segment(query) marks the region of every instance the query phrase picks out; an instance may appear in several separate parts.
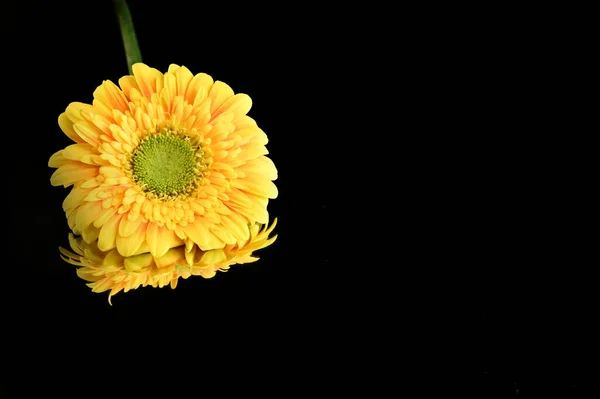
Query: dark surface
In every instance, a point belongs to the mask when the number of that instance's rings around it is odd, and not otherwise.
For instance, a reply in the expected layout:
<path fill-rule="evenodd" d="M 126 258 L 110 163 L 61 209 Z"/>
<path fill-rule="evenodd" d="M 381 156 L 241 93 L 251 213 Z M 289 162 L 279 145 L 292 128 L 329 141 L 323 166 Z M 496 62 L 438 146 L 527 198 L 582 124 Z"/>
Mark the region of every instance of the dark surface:
<path fill-rule="evenodd" d="M 597 291 L 594 217 L 595 158 L 586 131 L 563 121 L 542 102 L 558 87 L 548 84 L 556 77 L 541 60 L 540 30 L 528 29 L 516 35 L 519 25 L 530 26 L 526 17 L 492 22 L 487 14 L 467 29 L 455 24 L 436 33 L 430 8 L 416 25 L 414 14 L 400 12 L 402 26 L 361 9 L 327 11 L 297 3 L 281 8 L 209 3 L 193 8 L 186 2 L 159 2 L 130 1 L 144 62 L 165 72 L 171 62 L 208 74 L 253 97 L 252 116 L 269 137 L 268 150 L 279 171 L 279 197 L 268 205 L 271 216 L 279 218 L 276 244 L 259 252 L 260 260 L 207 280 L 198 277 L 180 281 L 176 290 L 145 288 L 114 296 L 112 308 L 103 294 L 94 294 L 59 257 L 58 247 L 67 245 L 68 226 L 61 205 L 67 190 L 51 186 L 47 158 L 70 142 L 57 126 L 57 117 L 71 101 L 91 102 L 93 90 L 106 78 L 115 82 L 128 72 L 112 2 L 4 3 L 2 9 L 3 134 L 5 246 L 2 278 L 2 361 L 7 371 L 0 397 L 31 397 L 31 393 L 81 395 L 147 392 L 170 397 L 187 390 L 187 396 L 228 397 L 229 393 L 273 395 L 277 397 L 354 395 L 363 397 L 594 398 L 597 379 Z M 558 34 L 548 40 L 553 51 L 565 43 Z M 400 62 L 377 59 L 383 53 Z"/>

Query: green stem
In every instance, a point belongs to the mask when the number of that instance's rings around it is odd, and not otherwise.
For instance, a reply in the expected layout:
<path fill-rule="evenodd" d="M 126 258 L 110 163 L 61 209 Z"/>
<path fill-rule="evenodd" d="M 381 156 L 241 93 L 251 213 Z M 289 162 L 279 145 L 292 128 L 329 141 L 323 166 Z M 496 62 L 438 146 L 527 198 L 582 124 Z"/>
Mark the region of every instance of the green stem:
<path fill-rule="evenodd" d="M 125 0 L 114 0 L 115 8 L 121 31 L 129 70 L 129 73 L 132 74 L 132 65 L 142 61 L 141 55 L 136 36 L 130 12 Z"/>

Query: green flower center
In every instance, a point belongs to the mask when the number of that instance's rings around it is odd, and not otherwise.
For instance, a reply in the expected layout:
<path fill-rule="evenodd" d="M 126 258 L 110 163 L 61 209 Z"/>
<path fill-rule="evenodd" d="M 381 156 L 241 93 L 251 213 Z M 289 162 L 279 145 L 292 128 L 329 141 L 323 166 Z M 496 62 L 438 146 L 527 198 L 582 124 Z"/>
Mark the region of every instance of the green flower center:
<path fill-rule="evenodd" d="M 202 157 L 202 151 L 191 144 L 189 138 L 175 134 L 171 131 L 161 131 L 163 132 L 145 137 L 132 154 L 131 161 L 131 170 L 134 181 L 141 186 L 144 191 L 159 198 L 172 198 L 188 194 L 196 187 L 202 175 L 201 171 L 202 165 L 198 158 Z"/>

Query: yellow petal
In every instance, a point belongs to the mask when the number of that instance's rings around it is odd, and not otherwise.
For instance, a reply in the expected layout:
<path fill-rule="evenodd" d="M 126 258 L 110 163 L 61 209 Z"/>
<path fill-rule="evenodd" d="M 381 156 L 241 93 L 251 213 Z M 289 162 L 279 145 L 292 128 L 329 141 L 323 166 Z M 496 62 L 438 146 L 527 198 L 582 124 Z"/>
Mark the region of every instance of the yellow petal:
<path fill-rule="evenodd" d="M 225 229 L 234 234 L 237 239 L 243 241 L 247 240 L 249 238 L 249 234 L 248 221 L 236 213 L 232 213 L 229 215 L 223 215 L 221 218 L 221 223 Z"/>
<path fill-rule="evenodd" d="M 70 192 L 65 198 L 62 205 L 65 212 L 68 212 L 74 209 L 78 206 L 81 205 L 85 198 L 91 190 L 87 189 L 83 189 L 79 187 L 73 187 Z"/>
<path fill-rule="evenodd" d="M 237 188 L 242 191 L 251 194 L 264 197 L 275 199 L 278 195 L 278 189 L 272 181 L 266 181 L 262 184 L 258 184 L 245 180 L 238 179 L 234 179 L 231 183 L 231 187 Z"/>
<path fill-rule="evenodd" d="M 230 86 L 220 81 L 216 81 L 210 90 L 209 95 L 211 99 L 211 106 L 210 111 L 211 115 L 215 113 L 215 111 L 229 99 L 234 96 L 234 93 Z"/>
<path fill-rule="evenodd" d="M 161 92 L 161 96 L 163 97 L 165 108 L 169 112 L 174 99 L 177 94 L 177 80 L 174 74 L 170 73 L 166 73 L 163 78 L 163 89 Z"/>
<path fill-rule="evenodd" d="M 112 111 L 111 107 L 106 104 L 102 102 L 97 100 L 93 100 L 92 104 L 94 108 L 94 112 L 93 113 L 89 115 L 91 121 L 93 120 L 95 116 L 100 115 L 105 118 L 107 118 L 111 119 L 112 117 Z"/>
<path fill-rule="evenodd" d="M 131 221 L 129 217 L 124 217 L 121 221 L 119 225 L 119 235 L 123 237 L 127 237 L 131 235 L 134 231 L 138 229 L 139 226 L 142 221 L 142 218 L 136 218 L 132 220 Z"/>
<path fill-rule="evenodd" d="M 227 244 L 230 245 L 236 244 L 238 240 L 237 239 L 232 233 L 232 232 L 226 229 L 225 227 L 221 226 L 214 226 L 216 227 L 211 227 L 211 232 L 217 236 L 218 238 Z"/>
<path fill-rule="evenodd" d="M 102 213 L 98 216 L 94 222 L 94 226 L 99 228 L 103 226 L 117 211 L 117 208 L 112 208 L 104 209 L 104 207 Z"/>
<path fill-rule="evenodd" d="M 82 237 L 87 244 L 94 242 L 98 238 L 100 229 L 95 227 L 92 223 L 82 230 Z"/>
<path fill-rule="evenodd" d="M 116 244 L 116 238 L 118 234 L 118 230 L 119 224 L 124 214 L 116 214 L 108 220 L 101 228 L 98 240 L 98 248 L 103 251 L 107 251 L 115 248 Z"/>
<path fill-rule="evenodd" d="M 168 68 L 167 72 L 173 74 L 182 67 L 178 66 L 180 65 L 174 64 L 170 64 Z"/>
<path fill-rule="evenodd" d="M 173 248 L 166 252 L 167 253 L 160 257 L 155 257 L 154 260 L 156 264 L 159 268 L 165 267 L 177 262 L 178 261 L 183 261 L 184 257 L 184 250 L 182 246 L 177 248 Z"/>
<path fill-rule="evenodd" d="M 252 214 L 255 221 L 259 223 L 264 224 L 268 223 L 269 217 L 265 204 L 261 204 L 258 198 L 259 197 L 253 197 L 254 206 L 251 209 Z M 265 201 L 267 201 L 266 198 Z"/>
<path fill-rule="evenodd" d="M 185 257 L 187 264 L 191 266 L 192 265 L 194 264 L 194 257 L 196 253 L 198 247 L 197 246 L 193 246 L 189 252 L 187 250 L 185 253 Z"/>
<path fill-rule="evenodd" d="M 75 252 L 76 253 L 81 256 L 83 255 L 83 251 L 81 247 L 80 242 L 81 240 L 76 239 L 74 235 L 75 234 L 69 233 L 68 238 L 70 246 Z"/>
<path fill-rule="evenodd" d="M 192 80 L 194 76 L 187 67 L 182 66 L 175 71 L 172 71 L 170 67 L 168 72 L 174 72 L 177 79 L 177 91 L 176 96 L 185 96 L 188 86 Z"/>
<path fill-rule="evenodd" d="M 141 94 L 145 97 L 149 99 L 151 98 L 152 94 L 157 93 L 162 87 L 163 74 L 161 72 L 142 63 L 137 63 L 132 66 L 132 70 L 134 74 L 137 85 L 139 87 Z"/>
<path fill-rule="evenodd" d="M 189 129 L 198 129 L 202 134 L 206 134 L 213 127 L 207 123 L 210 119 L 210 115 L 209 111 L 210 107 L 210 99 L 206 97 L 206 93 L 200 93 L 196 98 L 197 104 L 194 104 L 191 114 L 186 121 L 186 127 Z M 197 100 L 200 98 L 205 98 L 204 100 Z"/>
<path fill-rule="evenodd" d="M 271 180 L 276 180 L 278 176 L 276 167 L 271 159 L 267 157 L 263 156 L 253 159 L 247 160 L 245 164 L 238 168 L 246 174 L 254 174 L 259 175 Z"/>
<path fill-rule="evenodd" d="M 185 98 L 189 104 L 196 106 L 200 104 L 202 100 L 204 100 L 208 94 L 214 82 L 211 76 L 204 73 L 196 74 L 190 82 L 186 90 Z"/>
<path fill-rule="evenodd" d="M 201 276 L 208 279 L 213 277 L 216 275 L 216 271 L 210 266 L 198 267 L 193 266 L 195 267 L 192 267 L 192 274 L 195 275 Z"/>
<path fill-rule="evenodd" d="M 213 265 L 223 261 L 227 258 L 223 250 L 219 249 L 209 251 L 205 252 L 202 258 L 200 263 L 203 265 Z"/>
<path fill-rule="evenodd" d="M 200 247 L 203 251 L 222 247 L 226 244 L 210 232 L 206 225 L 201 221 L 197 221 L 189 224 L 182 228 L 186 235 Z"/>
<path fill-rule="evenodd" d="M 93 179 L 90 179 L 81 184 L 81 185 L 78 187 L 87 189 L 90 188 L 96 188 L 102 184 L 97 177 Z"/>
<path fill-rule="evenodd" d="M 127 257 L 124 260 L 124 265 L 127 271 L 132 272 L 138 272 L 145 268 L 149 267 L 155 262 L 151 254 L 145 253 L 147 254 L 143 254 Z"/>
<path fill-rule="evenodd" d="M 95 221 L 98 216 L 102 213 L 103 209 L 100 201 L 95 202 L 86 202 L 75 210 L 76 214 L 76 228 L 82 231 Z"/>
<path fill-rule="evenodd" d="M 103 267 L 108 268 L 116 267 L 120 267 L 124 262 L 124 257 L 120 255 L 116 249 L 113 249 L 106 255 L 102 263 Z"/>
<path fill-rule="evenodd" d="M 67 187 L 77 182 L 87 180 L 96 176 L 98 168 L 97 166 L 91 166 L 80 163 L 71 163 L 60 166 L 52 175 L 50 181 L 53 186 L 64 185 L 62 186 Z"/>
<path fill-rule="evenodd" d="M 90 155 L 98 155 L 99 153 L 95 151 L 94 147 L 87 143 L 79 143 L 77 144 L 73 144 L 66 147 L 63 151 L 63 156 L 68 159 L 77 161 L 81 161 L 85 156 Z"/>
<path fill-rule="evenodd" d="M 235 116 L 241 116 L 246 115 L 251 108 L 252 104 L 251 98 L 247 94 L 240 93 L 230 98 L 217 108 L 214 113 L 211 113 L 211 118 L 214 119 L 219 115 L 225 112 L 231 112 Z"/>
<path fill-rule="evenodd" d="M 146 231 L 146 227 L 147 223 L 141 223 L 135 231 L 130 235 L 126 237 L 120 236 L 122 235 L 117 235 L 116 240 L 116 245 L 119 253 L 125 257 L 133 255 L 138 249 L 141 245 L 145 238 Z"/>
<path fill-rule="evenodd" d="M 88 143 L 96 147 L 100 146 L 102 142 L 100 138 L 102 133 L 96 126 L 91 124 L 87 122 L 78 122 L 73 125 L 73 127 L 76 133 L 84 140 Z"/>
<path fill-rule="evenodd" d="M 235 188 L 233 188 L 228 194 L 231 202 L 237 204 L 242 207 L 248 208 L 252 208 L 253 204 L 251 199 L 249 198 L 248 194 Z"/>
<path fill-rule="evenodd" d="M 64 164 L 69 162 L 69 160 L 68 159 L 64 157 L 63 152 L 65 150 L 60 150 L 55 153 L 49 158 L 48 166 L 52 168 L 57 168 L 63 165 Z"/>
<path fill-rule="evenodd" d="M 112 166 L 103 166 L 99 168 L 99 173 L 106 177 L 123 177 L 124 173 L 122 169 L 118 167 Z"/>
<path fill-rule="evenodd" d="M 122 91 L 111 81 L 106 80 L 94 91 L 93 95 L 94 99 L 100 101 L 109 107 L 109 109 L 116 109 L 122 112 L 128 111 L 128 103 L 126 98 Z"/>
<path fill-rule="evenodd" d="M 93 190 L 88 190 L 88 195 L 83 199 L 86 201 L 97 201 L 105 199 L 113 196 L 113 195 L 109 188 L 105 186 L 99 186 L 92 189 Z"/>
<path fill-rule="evenodd" d="M 252 207 L 244 207 L 234 203 L 227 204 L 236 212 L 248 219 L 254 221 L 258 223 L 267 223 L 269 219 L 268 212 L 264 206 L 260 207 L 256 206 Z"/>
<path fill-rule="evenodd" d="M 274 230 L 277 225 L 278 221 L 278 218 L 274 218 L 273 223 L 267 229 L 267 223 L 264 224 L 264 228 L 262 234 L 266 235 L 267 236 Z"/>
<path fill-rule="evenodd" d="M 150 251 L 153 256 L 158 257 L 163 256 L 170 248 L 181 245 L 184 242 L 177 236 L 175 232 L 164 226 L 161 227 L 154 223 L 149 223 L 146 232 L 146 240 Z"/>
<path fill-rule="evenodd" d="M 75 221 L 76 212 L 72 211 L 71 212 L 67 214 L 67 219 L 68 225 L 71 230 L 73 230 L 73 233 L 78 234 L 81 232 L 76 228 Z"/>
<path fill-rule="evenodd" d="M 84 143 L 84 140 L 77 134 L 73 128 L 73 122 L 68 118 L 66 113 L 61 113 L 58 119 L 59 126 L 64 133 L 72 140 L 77 143 Z"/>
<path fill-rule="evenodd" d="M 95 108 L 92 105 L 79 102 L 72 102 L 66 107 L 65 113 L 69 120 L 74 124 L 80 122 L 86 121 L 91 119 L 96 112 Z"/>
<path fill-rule="evenodd" d="M 119 85 L 121 88 L 124 94 L 130 99 L 131 99 L 131 89 L 135 89 L 139 91 L 139 88 L 136 82 L 136 80 L 134 76 L 129 75 L 123 77 L 119 79 Z"/>
<path fill-rule="evenodd" d="M 100 280 L 94 283 L 87 284 L 92 288 L 92 292 L 93 292 L 97 293 L 106 291 L 112 288 L 112 286 L 114 283 L 112 279 L 108 277 L 106 277 L 102 280 Z"/>
<path fill-rule="evenodd" d="M 130 147 L 135 145 L 135 141 L 137 138 L 132 134 L 128 132 L 120 126 L 114 124 L 110 126 L 111 135 L 120 143 L 117 144 L 125 144 Z M 122 153 L 127 152 L 122 145 L 119 152 Z"/>
<path fill-rule="evenodd" d="M 205 209 L 198 201 L 194 200 L 193 200 L 191 201 L 190 201 L 189 205 L 192 211 L 196 213 L 198 215 L 202 215 L 205 213 Z"/>
<path fill-rule="evenodd" d="M 97 127 L 101 132 L 108 136 L 112 135 L 111 134 L 110 126 L 115 123 L 114 122 L 114 121 L 109 119 L 104 116 L 100 114 L 97 114 L 92 117 L 92 121 L 93 125 Z"/>
<path fill-rule="evenodd" d="M 252 142 L 243 146 L 243 150 L 237 155 L 237 159 L 241 161 L 246 161 L 258 158 L 269 153 L 265 146 L 265 145 L 254 142 Z"/>

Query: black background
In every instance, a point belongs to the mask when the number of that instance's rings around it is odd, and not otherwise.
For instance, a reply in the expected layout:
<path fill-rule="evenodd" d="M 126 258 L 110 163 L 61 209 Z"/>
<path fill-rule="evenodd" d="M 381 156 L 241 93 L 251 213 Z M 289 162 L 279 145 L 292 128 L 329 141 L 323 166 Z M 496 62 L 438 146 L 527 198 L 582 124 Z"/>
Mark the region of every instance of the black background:
<path fill-rule="evenodd" d="M 450 10 L 390 11 L 366 4 L 327 9 L 316 4 L 200 4 L 131 0 L 130 5 L 144 62 L 164 72 L 172 62 L 208 74 L 253 98 L 250 114 L 268 135 L 270 156 L 279 170 L 279 197 L 269 203 L 270 216 L 279 218 L 276 244 L 259 252 L 258 263 L 236 266 L 208 281 L 198 277 L 180 281 L 176 290 L 145 288 L 114 296 L 111 308 L 104 294 L 94 294 L 59 257 L 58 246 L 66 246 L 68 229 L 61 204 L 67 191 L 50 185 L 47 158 L 70 142 L 57 126 L 57 117 L 71 101 L 91 102 L 93 90 L 106 78 L 115 82 L 128 72 L 119 30 L 111 2 L 9 2 L 2 5 L 3 152 L 5 242 L 2 279 L 3 359 L 8 371 L 0 397 L 26 397 L 34 392 L 84 395 L 128 392 L 174 395 L 225 397 L 234 392 L 278 397 L 332 395 L 436 397 L 431 391 L 443 389 L 447 395 L 482 398 L 591 397 L 597 378 L 597 317 L 596 258 L 588 254 L 595 245 L 590 203 L 594 181 L 587 173 L 594 169 L 588 128 L 575 126 L 566 105 L 556 112 L 554 103 L 573 96 L 558 94 L 579 83 L 565 70 L 584 51 L 568 38 L 570 20 L 540 17 L 540 10 L 476 10 Z M 585 37 L 585 24 L 579 24 L 576 36 Z"/>

